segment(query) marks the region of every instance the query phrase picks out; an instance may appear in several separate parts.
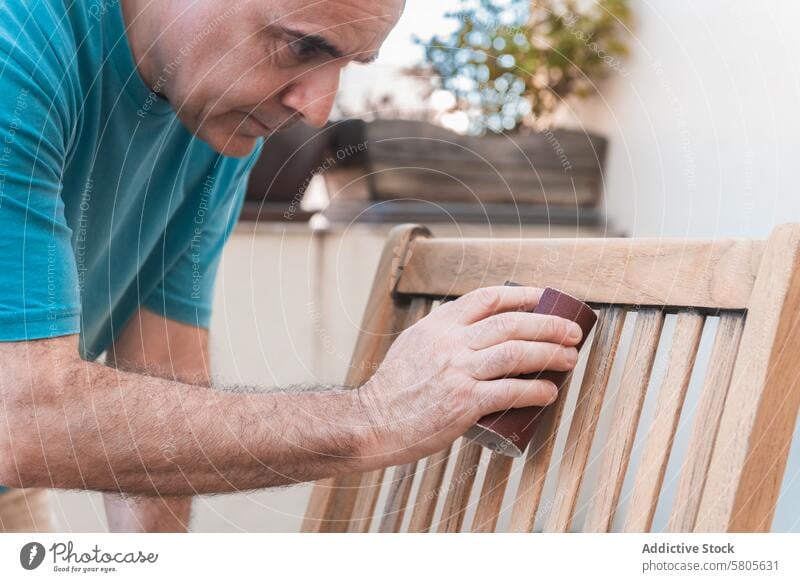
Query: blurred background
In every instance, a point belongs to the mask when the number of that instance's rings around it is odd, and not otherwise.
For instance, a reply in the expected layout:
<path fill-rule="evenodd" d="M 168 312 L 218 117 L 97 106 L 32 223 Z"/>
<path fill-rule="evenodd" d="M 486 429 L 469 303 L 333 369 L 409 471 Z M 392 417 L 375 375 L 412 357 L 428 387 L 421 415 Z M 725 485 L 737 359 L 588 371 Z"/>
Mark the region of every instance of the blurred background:
<path fill-rule="evenodd" d="M 800 219 L 800 166 L 794 159 L 800 149 L 800 62 L 794 25 L 800 18 L 800 3 L 786 0 L 758 3 L 742 0 L 590 0 L 586 1 L 408 0 L 405 14 L 373 65 L 351 65 L 342 77 L 341 92 L 330 124 L 320 131 L 301 126 L 270 138 L 250 179 L 246 205 L 225 254 L 218 279 L 212 336 L 212 366 L 218 383 L 268 387 L 342 382 L 385 235 L 396 222 L 422 222 L 441 236 L 556 237 L 767 237 L 776 224 Z M 199 498 L 195 504 L 194 531 L 298 531 L 311 486 L 299 485 L 280 489 Z M 58 531 L 97 531 L 106 529 L 102 501 L 96 493 L 51 493 Z M 795 438 L 773 530 L 800 532 L 800 438 Z M 680 424 L 674 450 L 685 446 L 691 426 Z M 677 466 L 669 465 L 665 495 L 676 485 Z M 659 507 L 653 531 L 665 525 L 669 507 Z M 692 408 L 700 372 L 694 375 L 686 406 Z M 710 350 L 706 336 L 697 362 Z M 647 415 L 654 390 L 649 391 L 643 415 Z"/>

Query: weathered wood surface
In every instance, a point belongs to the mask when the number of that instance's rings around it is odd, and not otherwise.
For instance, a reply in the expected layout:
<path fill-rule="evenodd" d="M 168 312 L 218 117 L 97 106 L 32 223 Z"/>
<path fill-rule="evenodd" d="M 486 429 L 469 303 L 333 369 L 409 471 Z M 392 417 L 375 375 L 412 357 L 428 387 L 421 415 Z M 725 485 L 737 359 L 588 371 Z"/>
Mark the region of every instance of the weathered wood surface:
<path fill-rule="evenodd" d="M 521 284 L 556 288 L 589 303 L 693 307 L 712 309 L 747 309 L 763 249 L 762 241 L 649 239 L 439 239 L 431 238 L 417 243 L 398 286 L 399 293 L 440 296 L 461 295 L 480 287 L 503 284 L 509 278 Z"/>

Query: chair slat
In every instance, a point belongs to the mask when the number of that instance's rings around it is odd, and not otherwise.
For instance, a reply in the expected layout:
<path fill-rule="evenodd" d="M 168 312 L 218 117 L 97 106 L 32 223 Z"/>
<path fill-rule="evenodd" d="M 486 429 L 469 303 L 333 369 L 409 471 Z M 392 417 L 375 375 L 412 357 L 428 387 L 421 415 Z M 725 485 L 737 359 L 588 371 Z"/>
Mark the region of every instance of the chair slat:
<path fill-rule="evenodd" d="M 691 532 L 694 527 L 714 443 L 719 426 L 723 408 L 730 383 L 744 325 L 745 317 L 743 313 L 728 312 L 721 313 L 706 375 L 695 414 L 692 434 L 689 441 L 686 456 L 682 464 L 679 483 L 667 529 L 672 532 Z"/>
<path fill-rule="evenodd" d="M 396 289 L 402 294 L 462 295 L 479 287 L 502 284 L 512 272 L 514 280 L 522 284 L 555 287 L 585 301 L 603 304 L 690 306 L 709 308 L 742 309 L 747 308 L 765 241 L 737 240 L 716 240 L 592 238 L 562 239 L 429 239 L 418 241 Z"/>
<path fill-rule="evenodd" d="M 414 462 L 396 467 L 389 489 L 385 506 L 385 510 L 380 522 L 379 531 L 383 533 L 396 533 L 400 531 L 411 491 L 418 464 L 417 462 Z"/>
<path fill-rule="evenodd" d="M 564 532 L 569 531 L 574 515 L 580 489 L 609 380 L 613 364 L 615 360 L 627 312 L 624 308 L 616 306 L 601 309 L 594 339 L 585 370 L 581 387 L 567 438 L 559 472 L 555 500 L 544 526 L 545 532 Z M 533 516 L 527 516 L 520 524 L 516 524 L 515 531 L 529 531 L 533 526 Z"/>
<path fill-rule="evenodd" d="M 365 533 L 369 531 L 378 497 L 382 487 L 386 469 L 378 469 L 361 475 L 361 478 L 355 486 L 355 499 L 347 528 L 347 531 L 353 533 Z"/>
<path fill-rule="evenodd" d="M 505 494 L 509 476 L 513 465 L 513 458 L 506 455 L 492 453 L 487 469 L 471 530 L 477 533 L 490 533 L 495 531 Z"/>
<path fill-rule="evenodd" d="M 651 528 L 679 420 L 694 366 L 705 320 L 704 316 L 692 310 L 679 313 L 677 320 L 666 370 L 657 399 L 653 423 L 649 430 L 634 484 L 633 492 L 626 519 L 625 532 L 649 532 Z"/>
<path fill-rule="evenodd" d="M 570 374 L 559 391 L 559 396 L 555 402 L 543 408 L 536 421 L 537 425 L 526 456 L 512 511 L 510 531 L 531 531 L 536 512 L 539 505 L 545 480 L 547 476 L 557 431 L 572 382 L 572 374 Z"/>
<path fill-rule="evenodd" d="M 651 308 L 644 308 L 639 311 L 635 326 L 630 350 L 628 354 L 619 390 L 617 394 L 610 434 L 599 473 L 598 484 L 587 515 L 584 532 L 607 532 L 611 528 L 629 460 L 645 395 L 664 323 L 664 314 L 661 309 Z"/>
<path fill-rule="evenodd" d="M 385 469 L 379 469 L 363 475 L 360 486 L 357 492 L 348 531 L 362 533 L 369 531 L 380 491 L 382 487 Z M 402 324 L 402 330 L 405 330 L 424 317 L 430 312 L 432 305 L 432 300 L 424 297 L 413 297 L 406 311 L 404 320 Z M 411 478 L 413 479 L 414 470 L 411 470 Z"/>
<path fill-rule="evenodd" d="M 462 439 L 458 455 L 456 460 L 445 500 L 442 515 L 438 527 L 439 533 L 450 533 L 459 532 L 462 526 L 470 496 L 477 472 L 483 447 L 467 439 Z"/>
<path fill-rule="evenodd" d="M 413 509 L 408 531 L 415 533 L 429 532 L 430 530 L 440 493 L 451 451 L 452 444 L 441 451 L 427 458 Z"/>

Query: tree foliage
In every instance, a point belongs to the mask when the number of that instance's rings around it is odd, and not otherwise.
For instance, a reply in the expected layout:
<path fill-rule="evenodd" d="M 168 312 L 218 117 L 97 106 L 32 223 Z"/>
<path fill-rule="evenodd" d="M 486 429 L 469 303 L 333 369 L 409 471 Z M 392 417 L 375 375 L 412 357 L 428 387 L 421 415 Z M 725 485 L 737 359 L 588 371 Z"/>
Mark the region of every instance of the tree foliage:
<path fill-rule="evenodd" d="M 622 60 L 628 53 L 627 41 L 631 17 L 628 0 L 523 0 L 461 0 L 461 10 L 446 15 L 458 21 L 456 32 L 446 36 L 435 36 L 425 44 L 425 62 L 441 80 L 442 87 L 452 92 L 457 98 L 457 108 L 470 116 L 473 131 L 479 132 L 486 128 L 496 132 L 527 128 L 542 128 L 550 125 L 555 111 L 564 100 L 572 96 L 586 96 L 593 92 L 597 81 L 613 71 L 624 74 Z"/>

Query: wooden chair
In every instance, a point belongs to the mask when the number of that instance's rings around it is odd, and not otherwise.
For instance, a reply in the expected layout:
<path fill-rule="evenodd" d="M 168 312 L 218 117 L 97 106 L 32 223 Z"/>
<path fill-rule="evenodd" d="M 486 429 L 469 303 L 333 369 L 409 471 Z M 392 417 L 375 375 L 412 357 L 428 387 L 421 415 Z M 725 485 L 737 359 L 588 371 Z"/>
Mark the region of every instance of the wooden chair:
<path fill-rule="evenodd" d="M 537 431 L 525 457 L 518 459 L 494 455 L 465 439 L 419 463 L 389 469 L 319 481 L 314 487 L 303 526 L 303 531 L 406 531 L 417 532 L 495 531 L 502 510 L 507 510 L 510 531 L 531 532 L 538 512 L 542 531 L 610 532 L 615 519 L 651 375 L 667 315 L 674 319 L 674 334 L 660 353 L 666 357 L 650 424 L 644 427 L 640 460 L 634 472 L 624 520 L 618 530 L 650 532 L 704 327 L 716 319 L 716 331 L 693 417 L 688 445 L 679 465 L 679 480 L 669 515 L 667 531 L 770 531 L 800 403 L 800 327 L 800 264 L 798 260 L 800 224 L 778 226 L 767 240 L 605 239 L 436 239 L 422 226 L 400 225 L 391 232 L 374 282 L 346 384 L 354 387 L 364 383 L 398 333 L 427 314 L 437 301 L 511 279 L 519 283 L 559 288 L 585 301 L 598 311 L 599 320 L 581 355 L 582 361 L 554 404 L 543 409 Z M 620 381 L 610 382 L 626 318 L 635 322 Z M 581 485 L 590 493 L 583 524 L 573 524 Z M 540 507 L 546 477 L 553 476 L 556 493 L 547 507 Z M 590 481 L 584 478 L 593 445 L 598 452 L 598 470 Z M 609 431 L 596 431 L 602 408 L 611 412 Z M 569 391 L 579 390 L 570 418 L 563 414 Z M 554 459 L 554 442 L 564 432 L 564 452 Z M 519 481 L 514 491 L 509 486 L 512 475 Z M 481 470 L 482 456 L 489 464 Z M 464 517 L 473 512 L 469 526 Z"/>

